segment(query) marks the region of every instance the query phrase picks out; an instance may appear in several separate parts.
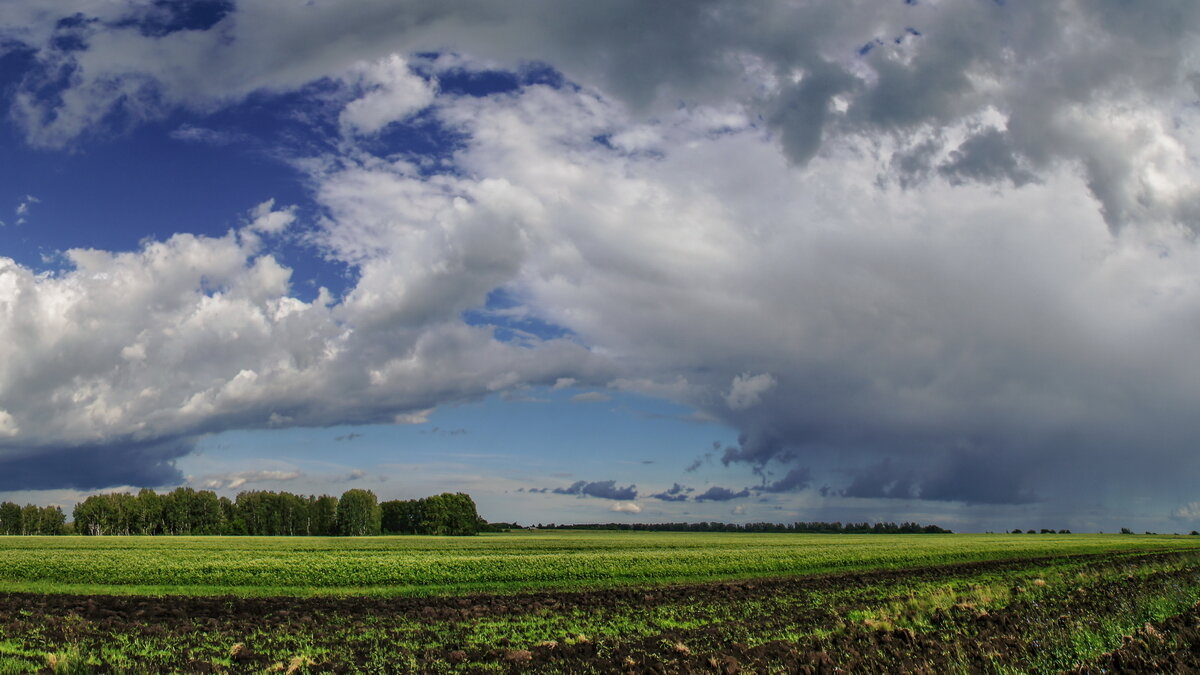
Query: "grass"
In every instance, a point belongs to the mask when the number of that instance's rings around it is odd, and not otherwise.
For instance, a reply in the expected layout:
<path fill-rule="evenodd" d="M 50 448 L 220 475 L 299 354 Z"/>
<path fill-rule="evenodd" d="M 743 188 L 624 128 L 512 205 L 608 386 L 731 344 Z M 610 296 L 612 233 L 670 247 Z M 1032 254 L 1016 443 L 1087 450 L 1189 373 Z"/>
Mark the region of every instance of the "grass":
<path fill-rule="evenodd" d="M 1200 550 L 1200 537 L 1095 535 L 837 535 L 528 531 L 465 538 L 409 537 L 334 538 L 238 537 L 0 537 L 0 589 L 46 593 L 170 595 L 410 595 L 514 591 L 539 588 L 578 588 L 812 574 L 993 560 L 1124 551 Z"/>

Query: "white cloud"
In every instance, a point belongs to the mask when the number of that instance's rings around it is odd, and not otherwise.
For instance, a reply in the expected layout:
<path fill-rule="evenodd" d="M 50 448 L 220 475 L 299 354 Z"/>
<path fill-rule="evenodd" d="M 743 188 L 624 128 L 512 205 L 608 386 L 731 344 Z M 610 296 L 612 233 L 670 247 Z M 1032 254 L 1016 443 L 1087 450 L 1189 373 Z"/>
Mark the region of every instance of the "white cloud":
<path fill-rule="evenodd" d="M 27 217 L 33 204 L 40 203 L 41 200 L 32 195 L 25 195 L 19 202 L 14 212 L 17 217 L 16 224 L 21 225 L 27 222 Z"/>
<path fill-rule="evenodd" d="M 1179 520 L 1187 520 L 1191 521 L 1200 520 L 1200 502 L 1192 502 L 1179 507 L 1173 512 L 1171 518 Z"/>
<path fill-rule="evenodd" d="M 611 396 L 602 392 L 591 391 L 574 395 L 571 400 L 578 402 L 606 402 L 611 400 Z"/>
<path fill-rule="evenodd" d="M 0 409 L 0 437 L 11 437 L 19 434 L 20 430 L 11 414 L 4 410 Z"/>
<path fill-rule="evenodd" d="M 429 421 L 429 415 L 435 412 L 433 408 L 407 413 L 398 414 L 394 417 L 393 422 L 400 425 L 407 425 L 424 424 Z"/>
<path fill-rule="evenodd" d="M 234 132 L 211 129 L 188 124 L 184 124 L 169 133 L 169 138 L 189 143 L 198 143 L 216 146 L 222 146 L 251 140 L 247 136 Z"/>
<path fill-rule="evenodd" d="M 231 473 L 207 475 L 193 483 L 203 488 L 215 490 L 228 489 L 236 489 L 249 484 L 268 482 L 282 482 L 296 480 L 305 475 L 297 471 L 269 470 L 259 470 L 257 471 L 244 471 Z"/>
<path fill-rule="evenodd" d="M 0 407 L 5 411 L 6 446 L 18 457 L 50 447 L 128 446 L 234 428 L 331 424 L 350 420 L 423 423 L 435 404 L 484 396 L 504 383 L 552 382 L 593 359 L 581 347 L 560 341 L 533 352 L 493 341 L 488 330 L 465 325 L 455 316 L 417 322 L 356 313 L 322 295 L 308 303 L 289 296 L 290 271 L 269 255 L 256 253 L 255 240 L 232 233 L 218 239 L 182 234 L 124 253 L 75 249 L 65 254 L 75 268 L 57 275 L 40 275 L 8 259 L 0 260 Z"/>
<path fill-rule="evenodd" d="M 642 508 L 635 502 L 619 502 L 612 505 L 609 510 L 615 512 L 636 514 L 641 512 Z"/>
<path fill-rule="evenodd" d="M 250 221 L 247 227 L 252 230 L 266 234 L 279 234 L 295 222 L 296 218 L 296 209 L 294 205 L 275 210 L 274 206 L 275 200 L 271 198 L 252 209 L 250 213 Z"/>
<path fill-rule="evenodd" d="M 352 101 L 342 110 L 340 119 L 343 126 L 360 134 L 375 134 L 392 122 L 399 122 L 432 103 L 434 96 L 434 88 L 419 76 L 412 73 L 404 59 L 394 54 L 378 62 L 357 64 L 351 71 L 357 84 L 366 90 L 362 96 Z"/>
<path fill-rule="evenodd" d="M 743 410 L 758 404 L 763 394 L 768 391 L 776 385 L 776 380 L 769 372 L 755 375 L 741 374 L 734 377 L 729 390 L 724 397 L 729 407 L 734 410 Z"/>

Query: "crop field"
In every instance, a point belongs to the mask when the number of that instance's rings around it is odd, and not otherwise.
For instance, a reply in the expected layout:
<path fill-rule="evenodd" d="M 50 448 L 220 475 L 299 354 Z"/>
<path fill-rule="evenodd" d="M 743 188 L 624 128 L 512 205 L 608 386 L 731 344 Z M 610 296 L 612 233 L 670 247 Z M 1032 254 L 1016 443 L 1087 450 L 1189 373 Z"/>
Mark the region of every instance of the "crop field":
<path fill-rule="evenodd" d="M 1200 666 L 1200 537 L 1102 535 L 802 535 L 552 531 L 486 535 L 466 538 L 0 537 L 0 674 L 36 672 L 374 672 L 907 672 L 1168 672 Z"/>

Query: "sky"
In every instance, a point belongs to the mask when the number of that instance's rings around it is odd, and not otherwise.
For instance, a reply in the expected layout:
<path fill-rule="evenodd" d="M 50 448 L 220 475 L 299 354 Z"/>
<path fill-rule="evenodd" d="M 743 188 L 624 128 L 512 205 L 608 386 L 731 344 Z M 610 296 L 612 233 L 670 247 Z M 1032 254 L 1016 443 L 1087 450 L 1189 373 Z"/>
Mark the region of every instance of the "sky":
<path fill-rule="evenodd" d="M 386 500 L 465 490 L 489 520 L 525 523 L 700 521 L 921 521 L 965 532 L 1049 527 L 1088 531 L 1191 531 L 1200 517 L 1200 5 L 1189 0 L 1000 1 L 660 2 L 163 0 L 4 0 L 0 23 L 0 499 L 69 507 L 90 493 L 148 487 L 333 493 L 366 486 Z"/>

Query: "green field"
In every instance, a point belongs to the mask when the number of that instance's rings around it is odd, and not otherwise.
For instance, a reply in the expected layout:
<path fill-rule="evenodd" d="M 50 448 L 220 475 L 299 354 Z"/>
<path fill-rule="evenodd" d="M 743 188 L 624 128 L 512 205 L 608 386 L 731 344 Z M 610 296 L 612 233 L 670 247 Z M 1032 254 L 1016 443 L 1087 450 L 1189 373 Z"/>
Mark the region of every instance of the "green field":
<path fill-rule="evenodd" d="M 461 538 L 411 536 L 334 538 L 273 537 L 0 537 L 0 581 L 6 590 L 79 593 L 292 595 L 337 594 L 391 595 L 554 588 L 815 574 L 839 571 L 918 567 L 963 562 L 1139 550 L 1200 550 L 1200 536 L 1072 535 L 843 535 L 526 531 Z"/>
<path fill-rule="evenodd" d="M 210 537 L 0 537 L 0 673 L 391 673 L 834 672 L 1042 673 L 1059 672 L 1171 672 L 1200 669 L 1200 537 L 1107 535 L 843 535 L 528 531 L 463 538 L 407 537 L 290 538 Z"/>

